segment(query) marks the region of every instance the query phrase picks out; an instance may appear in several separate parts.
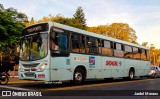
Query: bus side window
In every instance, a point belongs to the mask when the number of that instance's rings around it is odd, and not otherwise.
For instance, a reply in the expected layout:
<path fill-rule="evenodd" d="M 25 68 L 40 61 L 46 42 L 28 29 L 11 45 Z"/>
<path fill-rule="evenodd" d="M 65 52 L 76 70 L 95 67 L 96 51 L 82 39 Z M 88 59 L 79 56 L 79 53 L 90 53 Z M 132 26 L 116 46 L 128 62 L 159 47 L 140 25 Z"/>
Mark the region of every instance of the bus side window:
<path fill-rule="evenodd" d="M 122 48 L 123 45 L 119 43 L 114 43 L 114 56 L 119 57 L 123 57 L 124 55 L 123 46 Z"/>
<path fill-rule="evenodd" d="M 135 47 L 133 47 L 133 58 L 136 59 L 140 59 L 140 53 L 139 48 Z"/>
<path fill-rule="evenodd" d="M 96 45 L 97 41 L 97 39 L 93 37 L 87 37 L 86 40 L 87 46 L 86 47 L 86 51 L 87 53 L 96 54 L 98 53 L 98 50 Z"/>
<path fill-rule="evenodd" d="M 51 50 L 57 53 L 58 50 L 59 52 L 59 33 L 55 32 L 54 31 L 51 35 L 51 45 L 50 46 Z M 53 35 L 54 35 L 54 36 L 53 37 Z"/>
<path fill-rule="evenodd" d="M 59 44 L 59 48 L 62 53 L 64 53 L 68 52 L 68 38 L 67 34 L 59 34 L 60 39 L 58 40 L 60 41 Z"/>
<path fill-rule="evenodd" d="M 132 47 L 127 45 L 124 46 L 124 52 L 125 50 L 124 55 L 124 57 L 127 58 L 132 58 Z"/>
<path fill-rule="evenodd" d="M 150 50 L 146 50 L 147 60 L 150 60 L 149 51 Z"/>
<path fill-rule="evenodd" d="M 99 39 L 97 39 L 97 45 L 98 49 L 97 47 L 98 51 L 98 54 L 101 54 L 102 53 L 101 46 L 101 40 Z"/>
<path fill-rule="evenodd" d="M 66 33 L 52 32 L 50 38 L 51 36 L 50 41 L 50 43 L 51 55 L 58 56 L 68 56 L 69 54 L 68 50 L 69 51 L 68 45 L 69 47 L 69 37 Z"/>
<path fill-rule="evenodd" d="M 142 61 L 143 60 L 147 60 L 147 54 L 145 49 L 142 49 L 141 56 Z"/>
<path fill-rule="evenodd" d="M 102 55 L 113 56 L 113 44 L 112 46 L 113 42 L 104 40 L 102 40 L 102 41 Z"/>
<path fill-rule="evenodd" d="M 71 36 L 72 42 L 71 46 L 72 44 L 72 52 L 79 52 L 80 50 L 79 51 L 80 45 L 80 41 L 79 43 L 80 37 L 81 36 L 77 34 L 73 34 L 73 32 Z"/>
<path fill-rule="evenodd" d="M 81 53 L 85 53 L 85 36 L 81 35 L 80 38 L 80 51 Z"/>

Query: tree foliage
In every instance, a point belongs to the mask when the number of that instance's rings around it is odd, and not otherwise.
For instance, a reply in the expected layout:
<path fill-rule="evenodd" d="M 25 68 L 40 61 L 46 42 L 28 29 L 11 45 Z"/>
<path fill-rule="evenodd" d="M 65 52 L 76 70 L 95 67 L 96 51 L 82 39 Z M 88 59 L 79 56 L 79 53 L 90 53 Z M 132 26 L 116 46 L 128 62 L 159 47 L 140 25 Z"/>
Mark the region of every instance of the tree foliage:
<path fill-rule="evenodd" d="M 24 26 L 25 25 L 23 25 L 26 18 L 26 15 L 22 13 L 17 11 L 16 9 L 12 8 L 5 9 L 1 3 L 0 5 L 0 51 L 4 51 L 6 48 L 6 46 L 12 43 L 12 44 L 14 43 L 15 44 L 19 43 L 20 38 L 22 30 L 23 30 Z"/>
<path fill-rule="evenodd" d="M 115 38 L 126 41 L 134 43 L 138 43 L 136 41 L 137 37 L 135 33 L 135 30 L 131 28 L 128 24 L 124 23 L 113 23 L 110 25 L 102 25 L 95 27 L 88 27 L 88 29 L 86 30 L 93 32 L 99 33 L 107 36 Z"/>
<path fill-rule="evenodd" d="M 147 47 L 148 43 L 149 42 L 143 42 L 142 45 L 143 46 Z"/>
<path fill-rule="evenodd" d="M 25 26 L 29 26 L 35 24 L 35 23 L 46 22 L 52 22 L 50 21 L 55 22 L 56 22 L 67 25 L 77 28 L 86 30 L 84 29 L 86 29 L 86 22 L 84 21 L 86 21 L 84 13 L 82 8 L 80 7 L 78 7 L 75 13 L 72 18 L 65 17 L 60 14 L 54 16 L 54 15 L 45 16 L 41 19 L 37 21 L 35 21 L 33 17 L 31 20 L 32 21 L 27 22 L 26 20 Z"/>
<path fill-rule="evenodd" d="M 160 49 L 156 49 L 155 45 L 153 44 L 151 44 L 150 47 L 150 60 L 152 65 L 160 65 Z"/>
<path fill-rule="evenodd" d="M 86 22 L 85 15 L 83 11 L 82 7 L 78 7 L 76 10 L 75 15 L 74 13 L 73 18 L 79 21 L 83 26 L 83 28 L 81 29 L 86 29 Z"/>
<path fill-rule="evenodd" d="M 83 29 L 84 29 L 84 27 L 79 21 L 79 20 L 73 18 L 69 18 L 59 15 L 53 16 L 49 15 L 51 16 L 47 17 L 46 16 L 41 19 L 37 21 L 35 21 L 32 17 L 31 21 L 25 23 L 25 26 L 29 26 L 35 24 L 35 23 L 48 22 L 52 22 L 50 21 L 54 22 L 57 22 L 62 24 L 71 26 L 76 28 Z"/>
<path fill-rule="evenodd" d="M 87 31 L 93 32 L 98 34 L 107 35 L 106 32 L 107 34 L 107 30 L 109 26 L 105 25 L 98 25 L 100 26 L 93 27 L 89 27 L 88 26 Z"/>

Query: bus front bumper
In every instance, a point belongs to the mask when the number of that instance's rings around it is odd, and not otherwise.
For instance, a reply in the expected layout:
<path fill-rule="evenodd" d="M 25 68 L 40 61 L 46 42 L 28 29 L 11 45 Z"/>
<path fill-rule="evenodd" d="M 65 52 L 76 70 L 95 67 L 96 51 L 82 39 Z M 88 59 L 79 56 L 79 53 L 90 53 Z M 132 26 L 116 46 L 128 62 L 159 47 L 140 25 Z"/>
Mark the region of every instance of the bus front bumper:
<path fill-rule="evenodd" d="M 23 79 L 34 80 L 46 80 L 44 81 L 49 80 L 46 78 L 48 78 L 46 74 L 42 72 L 19 72 L 18 75 L 19 75 L 19 79 Z"/>

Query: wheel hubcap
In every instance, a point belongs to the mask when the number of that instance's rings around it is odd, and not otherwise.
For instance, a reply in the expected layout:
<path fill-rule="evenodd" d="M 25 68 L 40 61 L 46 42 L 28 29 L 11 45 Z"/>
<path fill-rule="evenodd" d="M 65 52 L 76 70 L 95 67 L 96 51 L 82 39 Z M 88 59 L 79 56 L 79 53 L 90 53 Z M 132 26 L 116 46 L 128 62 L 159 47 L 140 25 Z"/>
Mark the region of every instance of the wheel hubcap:
<path fill-rule="evenodd" d="M 7 81 L 7 77 L 6 76 L 2 76 L 1 80 L 1 84 L 5 84 Z"/>
<path fill-rule="evenodd" d="M 80 81 L 82 80 L 82 74 L 80 72 L 76 72 L 75 75 L 75 80 Z"/>
<path fill-rule="evenodd" d="M 155 73 L 154 77 L 156 78 L 157 76 Z"/>
<path fill-rule="evenodd" d="M 130 78 L 133 79 L 134 75 L 134 73 L 132 72 L 130 72 Z"/>

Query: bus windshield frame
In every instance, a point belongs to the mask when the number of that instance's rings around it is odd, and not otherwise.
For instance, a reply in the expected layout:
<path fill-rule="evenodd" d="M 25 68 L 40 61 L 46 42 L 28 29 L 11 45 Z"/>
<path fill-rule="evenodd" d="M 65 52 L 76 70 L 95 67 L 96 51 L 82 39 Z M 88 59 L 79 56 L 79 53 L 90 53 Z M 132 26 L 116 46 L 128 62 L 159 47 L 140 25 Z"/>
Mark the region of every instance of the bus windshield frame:
<path fill-rule="evenodd" d="M 42 33 L 35 33 L 32 35 L 28 35 L 21 38 L 21 47 L 20 56 L 20 60 L 25 61 L 33 61 L 42 59 L 46 57 L 48 53 L 48 33 L 46 32 Z"/>

